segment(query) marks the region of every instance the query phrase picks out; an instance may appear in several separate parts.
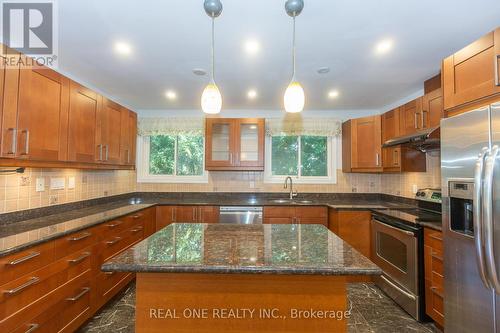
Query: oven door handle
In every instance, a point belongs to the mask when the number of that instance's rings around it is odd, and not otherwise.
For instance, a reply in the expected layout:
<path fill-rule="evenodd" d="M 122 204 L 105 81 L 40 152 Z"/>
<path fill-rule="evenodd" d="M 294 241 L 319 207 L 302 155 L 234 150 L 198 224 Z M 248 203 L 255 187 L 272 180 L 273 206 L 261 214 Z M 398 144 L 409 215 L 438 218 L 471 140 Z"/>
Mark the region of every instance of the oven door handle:
<path fill-rule="evenodd" d="M 487 274 L 485 266 L 485 262 L 483 246 L 483 217 L 482 204 L 483 198 L 482 194 L 483 180 L 484 166 L 485 158 L 488 152 L 488 148 L 484 147 L 479 155 L 475 166 L 474 177 L 473 207 L 474 241 L 476 250 L 477 264 L 481 279 L 484 285 L 489 289 L 492 288 L 487 278 Z"/>
<path fill-rule="evenodd" d="M 388 279 L 383 275 L 381 275 L 382 280 L 388 284 L 392 287 L 400 292 L 409 298 L 413 300 L 416 300 L 416 296 L 410 293 L 398 286 Z"/>
<path fill-rule="evenodd" d="M 376 219 L 374 219 L 374 223 L 375 222 L 379 224 L 392 229 L 398 232 L 403 233 L 410 236 L 415 236 L 414 233 L 403 229 L 398 228 L 383 222 Z"/>

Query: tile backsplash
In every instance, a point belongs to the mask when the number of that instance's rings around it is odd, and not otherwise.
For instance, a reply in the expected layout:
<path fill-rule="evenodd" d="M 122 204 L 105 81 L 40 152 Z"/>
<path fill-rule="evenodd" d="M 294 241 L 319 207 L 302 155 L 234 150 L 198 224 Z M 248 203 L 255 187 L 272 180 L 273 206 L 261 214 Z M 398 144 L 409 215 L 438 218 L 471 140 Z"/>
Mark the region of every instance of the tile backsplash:
<path fill-rule="evenodd" d="M 276 184 L 264 183 L 264 176 L 262 172 L 209 172 L 208 183 L 204 184 L 181 184 L 137 183 L 135 171 L 122 170 L 118 171 L 98 171 L 67 169 L 41 169 L 27 168 L 24 174 L 0 175 L 0 213 L 41 207 L 138 191 L 151 192 L 287 192 L 283 188 L 283 184 Z M 313 185 L 297 184 L 296 188 L 299 192 L 326 193 L 330 192 L 345 193 L 353 192 L 364 193 L 383 193 L 413 198 L 412 185 L 422 188 L 427 187 L 440 187 L 440 160 L 439 156 L 429 154 L 427 161 L 427 173 L 384 174 L 349 174 L 337 169 L 337 184 L 319 184 Z M 62 179 L 64 183 L 64 189 L 50 189 L 51 179 Z M 36 192 L 36 181 L 41 178 L 44 180 L 44 192 Z M 70 178 L 74 178 L 74 188 L 69 188 Z"/>

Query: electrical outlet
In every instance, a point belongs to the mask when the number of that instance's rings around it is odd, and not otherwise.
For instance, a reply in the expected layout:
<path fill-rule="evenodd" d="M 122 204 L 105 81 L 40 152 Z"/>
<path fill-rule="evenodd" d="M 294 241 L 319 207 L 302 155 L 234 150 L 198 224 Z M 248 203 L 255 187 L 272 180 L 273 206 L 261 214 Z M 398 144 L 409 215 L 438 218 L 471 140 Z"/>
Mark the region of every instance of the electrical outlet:
<path fill-rule="evenodd" d="M 50 195 L 49 198 L 49 203 L 50 205 L 54 205 L 58 203 L 58 199 L 57 195 Z"/>
<path fill-rule="evenodd" d="M 352 187 L 352 193 L 356 193 L 357 192 L 357 188 L 356 187 Z"/>
<path fill-rule="evenodd" d="M 108 196 L 108 191 L 104 191 L 103 194 L 104 196 Z"/>
<path fill-rule="evenodd" d="M 249 184 L 249 188 L 253 188 L 251 189 L 255 188 L 255 182 L 254 181 L 250 181 Z"/>
<path fill-rule="evenodd" d="M 30 177 L 28 176 L 21 176 L 20 179 L 20 186 L 26 186 L 30 185 Z"/>
<path fill-rule="evenodd" d="M 74 189 L 75 187 L 75 177 L 68 177 L 68 189 Z"/>
<path fill-rule="evenodd" d="M 412 193 L 415 194 L 416 194 L 418 190 L 418 186 L 417 184 L 413 184 L 412 187 Z"/>
<path fill-rule="evenodd" d="M 36 178 L 36 192 L 41 192 L 45 191 L 45 178 L 41 177 L 40 178 Z"/>

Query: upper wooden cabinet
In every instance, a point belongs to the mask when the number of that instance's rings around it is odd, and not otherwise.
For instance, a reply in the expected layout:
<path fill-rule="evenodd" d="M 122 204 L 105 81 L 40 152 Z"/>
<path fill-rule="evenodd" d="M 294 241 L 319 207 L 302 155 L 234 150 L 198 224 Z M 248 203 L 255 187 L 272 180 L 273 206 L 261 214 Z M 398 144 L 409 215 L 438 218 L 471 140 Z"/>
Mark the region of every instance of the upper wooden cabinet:
<path fill-rule="evenodd" d="M 500 93 L 500 72 L 500 27 L 489 33 L 452 55 L 443 60 L 442 67 L 444 107 L 445 110 L 452 109 L 477 100 Z"/>
<path fill-rule="evenodd" d="M 17 108 L 18 100 L 19 74 L 19 67 L 6 67 L 7 57 L 4 52 L 1 56 L 0 71 L 0 93 L 1 131 L 1 152 L 0 154 L 2 158 L 15 158 L 17 149 Z M 15 54 L 10 56 L 18 58 L 20 54 Z"/>
<path fill-rule="evenodd" d="M 443 116 L 443 104 L 442 89 L 440 88 L 425 94 L 422 99 L 422 117 L 421 117 L 423 129 L 439 127 L 440 121 Z"/>
<path fill-rule="evenodd" d="M 419 97 L 405 104 L 400 107 L 400 135 L 408 135 L 416 132 L 422 129 L 422 121 L 423 117 L 422 110 L 422 97 Z"/>
<path fill-rule="evenodd" d="M 382 114 L 382 143 L 390 139 L 396 138 L 396 137 L 400 136 L 400 109 L 399 107 Z"/>
<path fill-rule="evenodd" d="M 122 112 L 128 114 L 128 110 L 124 109 L 118 104 L 106 98 L 103 98 L 103 105 L 101 113 L 99 125 L 99 138 L 98 142 L 99 160 L 105 163 L 114 164 L 120 164 L 120 150 L 121 130 L 122 126 L 128 126 L 128 122 L 125 121 L 122 125 Z"/>
<path fill-rule="evenodd" d="M 136 138 L 137 134 L 137 115 L 133 112 L 122 107 L 121 118 L 121 130 L 120 153 L 120 159 L 122 164 L 131 165 L 135 165 Z"/>
<path fill-rule="evenodd" d="M 382 172 L 382 134 L 381 115 L 353 119 L 343 123 L 342 128 L 342 152 L 343 172 Z"/>
<path fill-rule="evenodd" d="M 68 161 L 87 163 L 95 163 L 99 158 L 97 146 L 98 135 L 97 126 L 102 107 L 102 97 L 98 94 L 88 89 L 77 83 L 72 81 L 70 84 L 70 97 L 68 141 Z"/>
<path fill-rule="evenodd" d="M 243 170 L 256 171 L 260 171 L 264 170 L 264 139 L 265 123 L 264 119 L 212 118 L 206 118 L 205 153 L 205 169 L 213 171 L 220 170 L 232 170 L 239 171 Z"/>

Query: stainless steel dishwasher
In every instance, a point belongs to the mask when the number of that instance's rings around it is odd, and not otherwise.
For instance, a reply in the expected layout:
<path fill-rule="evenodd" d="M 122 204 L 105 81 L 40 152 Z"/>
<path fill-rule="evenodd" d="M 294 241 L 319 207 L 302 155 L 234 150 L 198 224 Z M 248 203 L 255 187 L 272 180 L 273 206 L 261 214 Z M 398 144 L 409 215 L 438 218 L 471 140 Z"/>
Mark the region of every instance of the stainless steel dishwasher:
<path fill-rule="evenodd" d="M 232 224 L 262 224 L 263 209 L 262 207 L 248 206 L 220 206 L 220 212 L 219 223 Z"/>

